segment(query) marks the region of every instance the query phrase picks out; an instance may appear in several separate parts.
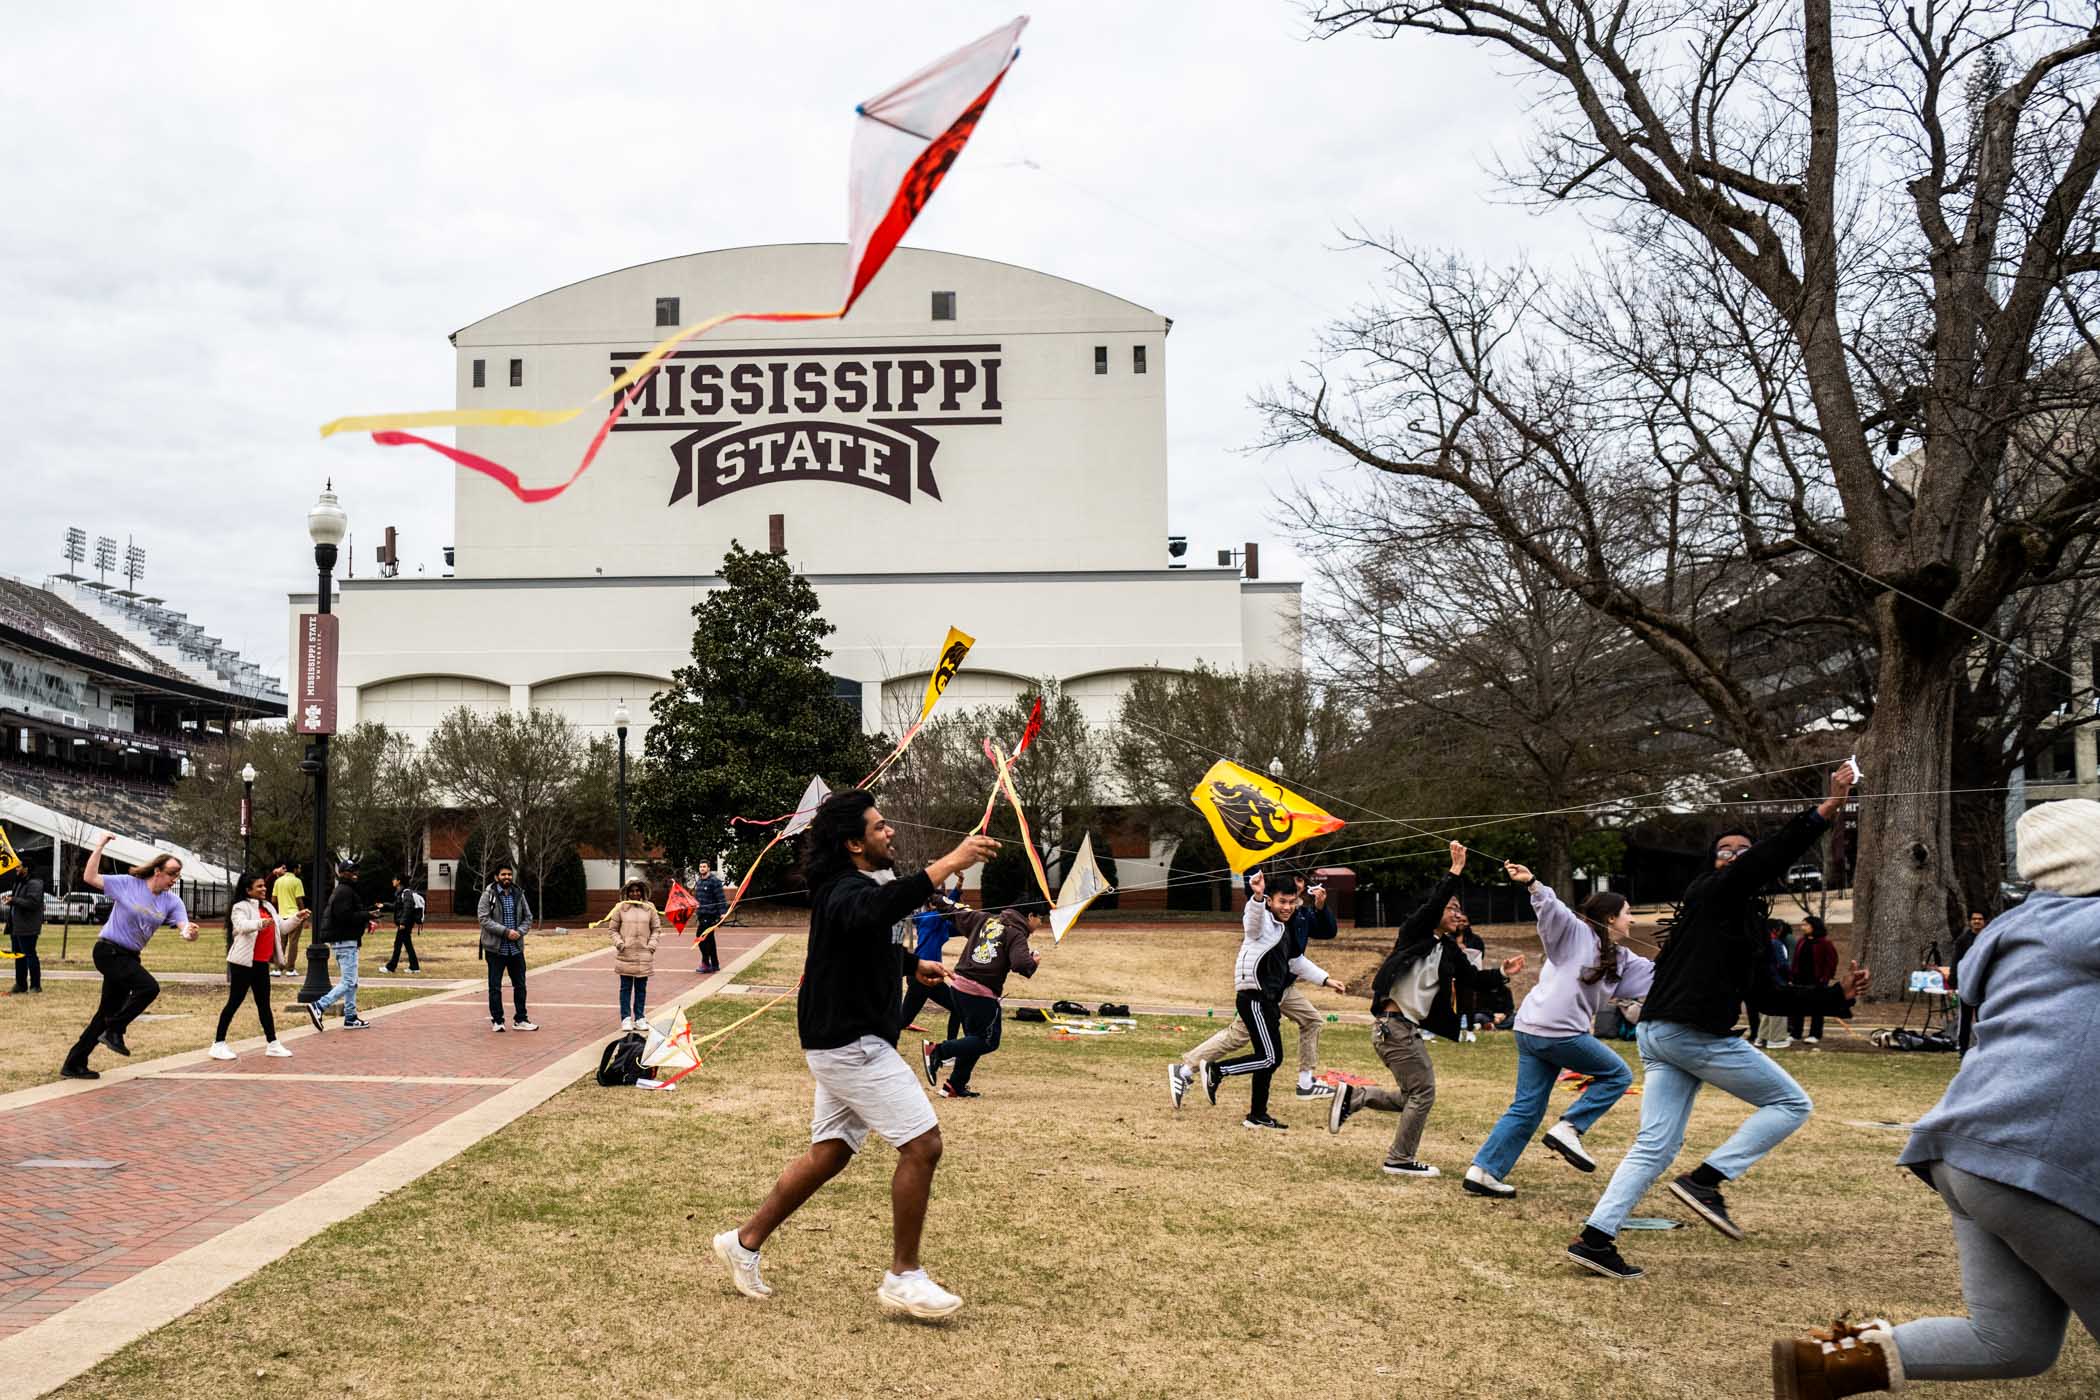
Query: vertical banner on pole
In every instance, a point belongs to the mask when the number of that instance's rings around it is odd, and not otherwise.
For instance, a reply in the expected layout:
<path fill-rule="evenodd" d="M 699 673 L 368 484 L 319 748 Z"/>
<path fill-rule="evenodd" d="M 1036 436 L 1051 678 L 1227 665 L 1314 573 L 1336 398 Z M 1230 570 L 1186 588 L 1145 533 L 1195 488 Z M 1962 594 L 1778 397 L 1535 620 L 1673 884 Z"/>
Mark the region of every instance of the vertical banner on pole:
<path fill-rule="evenodd" d="M 292 708 L 294 732 L 306 735 L 331 735 L 336 732 L 339 621 L 335 614 L 306 613 L 299 616 L 296 693 Z"/>

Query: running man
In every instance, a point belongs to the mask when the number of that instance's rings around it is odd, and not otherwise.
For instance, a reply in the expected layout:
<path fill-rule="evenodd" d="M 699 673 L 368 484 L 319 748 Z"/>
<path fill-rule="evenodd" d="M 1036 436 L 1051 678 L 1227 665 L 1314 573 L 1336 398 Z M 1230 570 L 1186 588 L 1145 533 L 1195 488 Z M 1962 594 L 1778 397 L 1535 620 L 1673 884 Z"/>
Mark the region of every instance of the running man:
<path fill-rule="evenodd" d="M 87 856 L 81 882 L 108 895 L 114 904 L 93 949 L 93 963 L 104 979 L 97 1009 L 61 1067 L 62 1078 L 92 1080 L 101 1078 L 88 1062 L 97 1043 L 122 1056 L 131 1055 L 123 1034 L 158 996 L 159 982 L 143 968 L 141 958 L 146 945 L 161 927 L 177 927 L 183 940 L 194 942 L 199 934 L 180 897 L 172 891 L 182 872 L 182 861 L 172 854 L 159 854 L 125 874 L 104 876 L 99 869 L 103 851 L 113 837 L 104 832 Z"/>
<path fill-rule="evenodd" d="M 893 942 L 892 927 L 928 900 L 936 884 L 992 856 L 999 843 L 975 834 L 919 873 L 879 883 L 877 873 L 893 870 L 893 830 L 865 790 L 836 793 L 821 804 L 805 838 L 804 882 L 812 898 L 805 968 L 797 999 L 798 1033 L 815 1086 L 810 1150 L 786 1167 L 755 1214 L 740 1227 L 715 1236 L 711 1244 L 739 1292 L 757 1299 L 773 1293 L 760 1275 L 761 1251 L 768 1237 L 823 1185 L 849 1165 L 872 1130 L 897 1149 L 899 1161 L 892 1181 L 893 1243 L 891 1264 L 875 1292 L 882 1310 L 927 1319 L 946 1318 L 962 1306 L 962 1300 L 933 1281 L 920 1264 L 920 1245 L 933 1175 L 942 1151 L 938 1120 L 913 1070 L 896 1051 L 901 969 L 909 959 L 923 982 L 946 980 L 943 964 L 917 961 L 911 948 Z"/>
<path fill-rule="evenodd" d="M 1280 1014 L 1297 1026 L 1298 1066 L 1296 1098 L 1323 1099 L 1333 1095 L 1334 1087 L 1318 1079 L 1320 1034 L 1325 1018 L 1294 980 L 1281 999 Z M 1169 1065 L 1170 1100 L 1179 1109 L 1201 1063 L 1220 1061 L 1241 1051 L 1250 1043 L 1246 1027 L 1236 1016 L 1216 1033 Z M 1337 937 L 1336 917 L 1328 908 L 1325 884 L 1315 884 L 1306 891 L 1289 923 L 1290 957 L 1305 957 L 1311 940 Z M 1248 878 L 1251 902 L 1261 900 L 1266 877 L 1258 871 Z"/>
<path fill-rule="evenodd" d="M 951 916 L 966 942 L 947 984 L 960 1034 L 952 1028 L 947 1042 L 923 1041 L 922 1056 L 927 1079 L 945 1099 L 979 1097 L 968 1085 L 977 1062 L 998 1049 L 1001 1037 L 1003 988 L 1010 972 L 1032 978 L 1040 959 L 1027 943 L 1034 924 L 1026 907 L 1017 906 L 992 914 L 960 908 Z M 945 1085 L 938 1081 L 939 1066 L 952 1061 L 954 1066 Z"/>

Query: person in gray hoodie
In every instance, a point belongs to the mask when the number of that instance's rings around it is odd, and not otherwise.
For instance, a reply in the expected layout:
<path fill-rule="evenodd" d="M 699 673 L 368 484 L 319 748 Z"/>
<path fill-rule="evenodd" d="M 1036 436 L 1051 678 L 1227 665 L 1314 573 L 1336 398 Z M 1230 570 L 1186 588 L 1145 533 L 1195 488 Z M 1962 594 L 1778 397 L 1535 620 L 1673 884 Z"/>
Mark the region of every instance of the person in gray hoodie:
<path fill-rule="evenodd" d="M 1976 1011 L 1975 1042 L 1939 1103 L 1919 1120 L 1899 1161 L 1936 1190 L 1950 1210 L 1968 1316 L 1836 1324 L 1831 1329 L 1773 1343 L 1774 1395 L 1782 1400 L 1812 1400 L 1902 1389 L 1907 1381 L 1965 1381 L 2032 1376 L 2054 1366 L 2074 1311 L 2090 1333 L 2100 1336 L 2100 1098 L 2100 896 L 2100 802 L 2067 799 L 2029 808 L 2017 824 L 2018 871 L 2036 893 L 1989 925 L 1960 962 L 1960 997 Z"/>
<path fill-rule="evenodd" d="M 533 912 L 522 888 L 516 884 L 514 866 L 504 861 L 496 869 L 494 880 L 485 888 L 478 902 L 479 944 L 486 966 L 489 1013 L 493 1032 L 506 1031 L 502 1010 L 502 979 L 507 972 L 512 985 L 514 1015 L 510 1029 L 533 1032 L 539 1028 L 526 1015 L 526 961 L 522 944 L 533 923 Z"/>

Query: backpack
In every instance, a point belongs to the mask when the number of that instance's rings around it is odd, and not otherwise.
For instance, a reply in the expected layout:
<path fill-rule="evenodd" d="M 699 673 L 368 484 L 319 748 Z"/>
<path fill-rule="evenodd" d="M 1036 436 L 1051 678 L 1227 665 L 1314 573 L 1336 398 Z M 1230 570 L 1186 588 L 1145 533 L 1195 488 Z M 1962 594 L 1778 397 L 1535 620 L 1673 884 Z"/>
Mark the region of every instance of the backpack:
<path fill-rule="evenodd" d="M 427 910 L 426 901 L 421 893 L 411 890 L 411 896 L 414 902 L 416 913 L 419 920 L 424 916 Z"/>
<path fill-rule="evenodd" d="M 1090 1014 L 1085 1006 L 1076 1002 L 1068 1000 L 1059 1000 L 1054 1002 L 1051 1008 L 1052 1013 L 1057 1015 L 1081 1018 L 1087 1018 Z"/>
<path fill-rule="evenodd" d="M 645 1036 L 629 1032 L 604 1046 L 596 1076 L 598 1084 L 605 1087 L 632 1087 L 644 1074 L 640 1059 L 646 1043 Z"/>

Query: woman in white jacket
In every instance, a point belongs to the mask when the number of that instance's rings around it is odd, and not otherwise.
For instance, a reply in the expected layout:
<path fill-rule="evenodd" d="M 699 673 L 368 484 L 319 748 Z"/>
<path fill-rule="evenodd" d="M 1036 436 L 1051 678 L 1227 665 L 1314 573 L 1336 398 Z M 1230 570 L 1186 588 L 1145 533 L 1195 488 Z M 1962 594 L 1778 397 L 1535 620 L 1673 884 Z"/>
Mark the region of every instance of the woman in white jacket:
<path fill-rule="evenodd" d="M 272 960 L 279 946 L 293 936 L 305 916 L 297 913 L 284 920 L 267 900 L 264 875 L 244 872 L 236 888 L 241 897 L 230 906 L 226 917 L 229 996 L 219 1016 L 215 1040 L 208 1053 L 213 1059 L 232 1060 L 238 1057 L 226 1044 L 228 1028 L 243 1000 L 252 994 L 271 1057 L 290 1057 L 291 1052 L 278 1041 L 269 999 L 269 977 Z"/>

